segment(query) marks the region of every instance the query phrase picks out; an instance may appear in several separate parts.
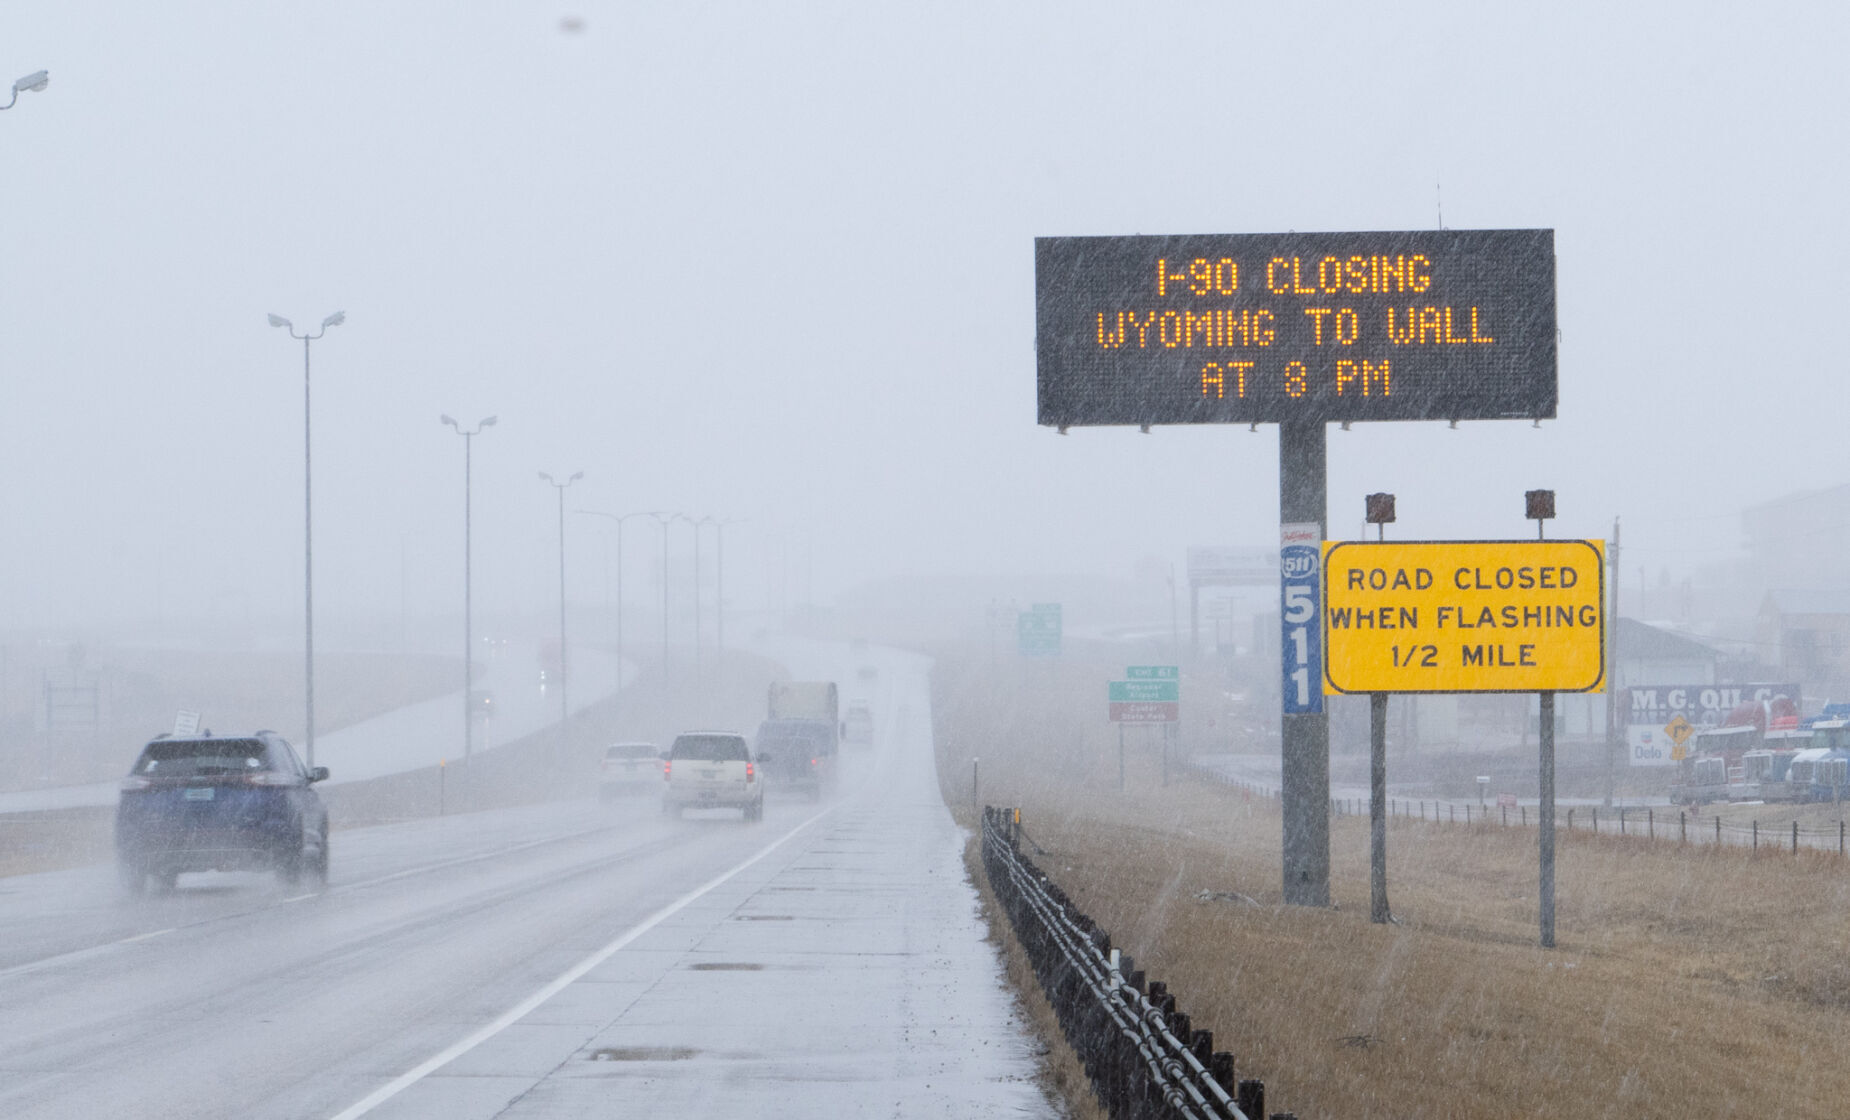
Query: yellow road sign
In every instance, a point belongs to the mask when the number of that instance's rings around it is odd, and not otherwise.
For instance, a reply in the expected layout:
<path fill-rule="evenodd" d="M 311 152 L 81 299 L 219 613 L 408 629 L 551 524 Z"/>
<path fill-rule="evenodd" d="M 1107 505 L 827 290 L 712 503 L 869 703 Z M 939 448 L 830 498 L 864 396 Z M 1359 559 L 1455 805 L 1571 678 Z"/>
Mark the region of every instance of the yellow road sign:
<path fill-rule="evenodd" d="M 1683 715 L 1677 714 L 1663 729 L 1672 740 L 1671 761 L 1682 762 L 1687 756 L 1686 743 L 1696 730 Z"/>
<path fill-rule="evenodd" d="M 1604 542 L 1580 540 L 1323 543 L 1325 693 L 1429 693 L 1561 691 L 1598 692 L 1604 688 Z"/>

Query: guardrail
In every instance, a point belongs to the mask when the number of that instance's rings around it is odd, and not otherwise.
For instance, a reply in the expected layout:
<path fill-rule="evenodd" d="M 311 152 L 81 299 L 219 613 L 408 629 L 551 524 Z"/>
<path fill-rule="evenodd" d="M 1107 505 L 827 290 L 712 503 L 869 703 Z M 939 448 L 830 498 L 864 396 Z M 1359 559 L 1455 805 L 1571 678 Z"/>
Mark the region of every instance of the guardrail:
<path fill-rule="evenodd" d="M 1622 806 L 1602 808 L 1581 805 L 1556 810 L 1556 830 L 1572 834 L 1590 832 L 1599 836 L 1789 852 L 1811 851 L 1850 856 L 1850 817 L 1809 825 L 1790 818 L 1725 820 L 1713 809 L 1706 815 L 1678 806 Z M 1388 818 L 1432 824 L 1529 828 L 1539 824 L 1529 816 L 1530 805 L 1483 804 L 1476 801 L 1393 798 L 1385 806 Z M 1181 772 L 1206 783 L 1241 790 L 1248 799 L 1279 800 L 1278 787 L 1251 782 L 1190 760 L 1179 764 Z M 1331 816 L 1367 816 L 1370 810 L 1366 799 L 1334 798 L 1329 802 Z"/>
<path fill-rule="evenodd" d="M 1175 998 L 1160 981 L 1147 982 L 1131 957 L 1111 947 L 1109 934 L 1074 906 L 1064 892 L 1020 852 L 1020 811 L 986 806 L 982 819 L 982 856 L 987 878 L 1023 947 L 1067 1039 L 1079 1057 L 1102 1105 L 1117 1120 L 1260 1120 L 1264 1115 L 1264 1084 L 1258 1080 L 1236 1080 L 1233 1054 L 1214 1051 L 1211 1031 L 1194 1028 L 1189 1016 L 1177 1010 Z M 1290 1113 L 1273 1113 L 1270 1120 L 1296 1120 Z"/>

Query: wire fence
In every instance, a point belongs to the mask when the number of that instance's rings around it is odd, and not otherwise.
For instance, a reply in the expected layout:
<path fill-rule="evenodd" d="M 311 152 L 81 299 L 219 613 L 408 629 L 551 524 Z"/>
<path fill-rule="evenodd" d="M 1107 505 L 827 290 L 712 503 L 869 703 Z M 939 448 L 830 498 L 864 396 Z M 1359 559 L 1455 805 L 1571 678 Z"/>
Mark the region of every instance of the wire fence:
<path fill-rule="evenodd" d="M 1256 1120 L 1265 1116 L 1263 1082 L 1236 1079 L 1233 1054 L 1214 1051 L 1211 1031 L 1195 1028 L 1162 981 L 1147 981 L 1131 957 L 1111 947 L 1109 936 L 1020 851 L 1020 811 L 985 806 L 982 819 L 982 856 L 987 878 L 1031 964 L 1065 1036 L 1081 1060 L 1100 1102 L 1115 1120 Z M 1270 1120 L 1296 1120 L 1290 1113 L 1273 1113 Z"/>
<path fill-rule="evenodd" d="M 1759 850 L 1779 850 L 1795 854 L 1802 850 L 1847 855 L 1850 827 L 1844 819 L 1819 823 L 1775 818 L 1725 819 L 1712 808 L 1708 813 L 1672 806 L 1601 807 L 1572 806 L 1556 811 L 1556 829 L 1567 832 L 1688 844 L 1710 844 Z M 1388 817 L 1434 824 L 1523 828 L 1539 826 L 1535 807 L 1434 799 L 1388 799 Z M 1277 801 L 1282 794 L 1278 787 L 1252 782 L 1199 763 L 1187 762 L 1180 769 L 1200 780 L 1245 791 L 1248 797 Z M 1331 815 L 1368 817 L 1370 804 L 1364 798 L 1338 798 L 1330 800 Z"/>

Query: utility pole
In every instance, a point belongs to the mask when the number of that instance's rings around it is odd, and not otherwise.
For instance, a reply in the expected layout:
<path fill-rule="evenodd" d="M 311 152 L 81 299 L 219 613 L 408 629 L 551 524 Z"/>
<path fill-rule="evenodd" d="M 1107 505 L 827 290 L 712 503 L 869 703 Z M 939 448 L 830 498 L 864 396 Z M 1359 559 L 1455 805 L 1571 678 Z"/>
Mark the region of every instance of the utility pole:
<path fill-rule="evenodd" d="M 1606 661 L 1611 668 L 1606 691 L 1608 719 L 1606 785 L 1604 803 L 1607 808 L 1612 807 L 1615 790 L 1615 757 L 1623 745 L 1625 712 L 1621 709 L 1622 694 L 1619 686 L 1620 666 L 1617 640 L 1619 629 L 1620 518 L 1615 515 L 1608 557 L 1610 571 L 1611 603 L 1608 616 L 1610 620 L 1606 634 Z"/>

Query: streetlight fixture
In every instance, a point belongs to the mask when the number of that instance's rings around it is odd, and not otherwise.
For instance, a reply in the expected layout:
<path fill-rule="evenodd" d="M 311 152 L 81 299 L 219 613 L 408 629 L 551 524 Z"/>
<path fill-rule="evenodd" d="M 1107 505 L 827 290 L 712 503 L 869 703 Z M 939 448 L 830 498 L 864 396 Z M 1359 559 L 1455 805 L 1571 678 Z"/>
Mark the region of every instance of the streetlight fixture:
<path fill-rule="evenodd" d="M 474 430 L 466 431 L 451 417 L 446 414 L 440 416 L 440 422 L 454 429 L 465 441 L 465 610 L 464 661 L 465 687 L 463 691 L 465 760 L 472 756 L 474 709 L 471 701 L 473 686 L 472 603 L 472 438 L 486 428 L 495 425 L 497 417 L 492 416 L 482 419 Z"/>
<path fill-rule="evenodd" d="M 19 95 L 22 91 L 37 92 L 43 91 L 47 87 L 49 79 L 48 71 L 41 70 L 20 78 L 13 83 L 11 100 L 5 105 L 0 106 L 0 110 L 10 109 L 16 104 Z"/>
<path fill-rule="evenodd" d="M 303 341 L 304 355 L 305 598 L 306 758 L 310 770 L 314 767 L 315 754 L 312 546 L 312 461 L 310 377 L 310 344 L 323 336 L 329 327 L 340 325 L 345 321 L 344 311 L 336 311 L 323 319 L 319 330 L 312 334 L 296 332 L 290 320 L 273 313 L 268 314 L 268 325 L 287 330 L 291 338 Z"/>
<path fill-rule="evenodd" d="M 559 684 L 561 711 L 560 742 L 564 740 L 569 712 L 567 693 L 569 676 L 566 637 L 565 529 L 564 506 L 564 492 L 571 485 L 584 477 L 584 471 L 576 472 L 563 482 L 558 482 L 547 472 L 541 471 L 538 476 L 556 489 L 558 497 L 560 604 L 560 623 L 559 636 L 560 654 L 559 661 L 560 679 Z"/>
<path fill-rule="evenodd" d="M 622 514 L 580 508 L 576 512 L 606 518 L 615 522 L 617 527 L 617 601 L 616 640 L 618 668 L 617 673 L 617 687 L 621 691 L 625 644 L 623 583 L 624 523 L 633 518 L 648 517 L 661 518 L 674 516 L 654 511 L 638 511 Z"/>

